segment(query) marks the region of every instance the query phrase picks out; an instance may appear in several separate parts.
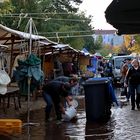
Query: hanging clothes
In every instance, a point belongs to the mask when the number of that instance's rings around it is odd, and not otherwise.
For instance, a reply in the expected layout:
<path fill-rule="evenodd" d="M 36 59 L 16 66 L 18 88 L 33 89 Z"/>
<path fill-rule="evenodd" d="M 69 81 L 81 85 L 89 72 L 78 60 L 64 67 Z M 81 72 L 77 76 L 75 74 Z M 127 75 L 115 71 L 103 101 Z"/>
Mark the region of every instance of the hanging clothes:
<path fill-rule="evenodd" d="M 73 64 L 70 62 L 66 62 L 64 63 L 63 64 L 64 76 L 70 76 L 72 73 L 73 72 L 72 67 Z"/>
<path fill-rule="evenodd" d="M 54 61 L 54 78 L 56 78 L 56 77 L 64 75 L 63 70 L 62 64 L 60 60 L 57 58 L 55 58 Z"/>
<path fill-rule="evenodd" d="M 15 59 L 13 64 L 11 76 L 12 78 L 12 82 L 15 82 L 16 68 L 17 66 L 18 68 L 18 61 L 21 60 L 25 61 L 26 59 L 26 54 L 24 53 L 17 55 Z"/>
<path fill-rule="evenodd" d="M 23 95 L 27 95 L 28 93 L 28 78 L 31 78 L 30 90 L 31 94 L 43 81 L 44 79 L 44 74 L 42 70 L 41 69 L 41 59 L 39 59 L 36 55 L 32 54 L 30 54 L 28 58 L 24 61 L 22 60 L 18 60 L 18 67 L 16 67 L 16 72 L 15 79 L 18 83 L 20 90 L 20 91 Z"/>
<path fill-rule="evenodd" d="M 21 54 L 17 55 L 15 59 L 13 64 L 13 68 L 11 69 L 16 70 L 16 67 L 18 67 L 18 60 L 26 60 L 26 56 L 24 52 L 23 54 Z"/>

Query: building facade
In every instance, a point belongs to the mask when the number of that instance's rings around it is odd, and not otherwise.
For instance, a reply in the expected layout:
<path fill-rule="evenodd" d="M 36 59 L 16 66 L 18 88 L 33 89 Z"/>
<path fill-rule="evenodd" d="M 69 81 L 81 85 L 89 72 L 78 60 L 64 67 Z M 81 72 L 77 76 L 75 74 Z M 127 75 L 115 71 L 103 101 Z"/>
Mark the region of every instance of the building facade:
<path fill-rule="evenodd" d="M 104 45 L 108 44 L 112 46 L 119 46 L 123 44 L 124 43 L 124 39 L 123 35 L 119 36 L 116 34 L 116 30 L 95 30 L 95 34 L 93 36 L 96 41 L 100 35 L 101 36 L 102 36 L 103 41 L 103 45 Z"/>

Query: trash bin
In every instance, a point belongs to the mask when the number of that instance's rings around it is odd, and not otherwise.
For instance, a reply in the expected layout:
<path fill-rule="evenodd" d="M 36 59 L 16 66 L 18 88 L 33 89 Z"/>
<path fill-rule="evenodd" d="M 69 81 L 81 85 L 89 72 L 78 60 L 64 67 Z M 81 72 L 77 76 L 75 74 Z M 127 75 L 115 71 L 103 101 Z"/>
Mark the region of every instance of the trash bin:
<path fill-rule="evenodd" d="M 100 121 L 105 120 L 110 118 L 111 112 L 111 108 L 112 100 L 110 92 L 109 94 L 109 89 L 108 85 L 110 81 L 110 79 L 108 78 L 93 78 L 89 79 L 83 84 L 85 92 L 85 102 L 86 116 L 87 122 Z"/>

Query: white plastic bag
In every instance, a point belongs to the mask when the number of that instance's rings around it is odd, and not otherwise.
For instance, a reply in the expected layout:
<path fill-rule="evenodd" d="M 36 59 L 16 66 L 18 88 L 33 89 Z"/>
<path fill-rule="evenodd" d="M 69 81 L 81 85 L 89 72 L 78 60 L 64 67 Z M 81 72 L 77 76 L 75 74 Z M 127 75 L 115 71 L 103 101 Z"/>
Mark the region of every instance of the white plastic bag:
<path fill-rule="evenodd" d="M 0 73 L 0 84 L 3 85 L 8 85 L 11 81 L 10 77 L 9 76 L 5 70 L 4 69 L 2 70 L 1 68 Z"/>
<path fill-rule="evenodd" d="M 5 95 L 7 91 L 7 86 L 5 85 L 0 85 L 0 94 Z"/>

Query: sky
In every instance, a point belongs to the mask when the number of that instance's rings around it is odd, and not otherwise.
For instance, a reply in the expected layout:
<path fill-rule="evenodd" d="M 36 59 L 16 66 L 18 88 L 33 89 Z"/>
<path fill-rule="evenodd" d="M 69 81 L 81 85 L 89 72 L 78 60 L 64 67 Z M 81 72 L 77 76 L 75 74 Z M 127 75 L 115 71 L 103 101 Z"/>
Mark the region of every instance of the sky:
<path fill-rule="evenodd" d="M 83 0 L 83 2 L 80 6 L 80 10 L 84 11 L 87 15 L 92 15 L 93 17 L 92 22 L 93 20 L 92 24 L 95 30 L 96 29 L 114 29 L 113 26 L 107 23 L 105 17 L 105 13 L 104 13 L 109 4 L 113 1 L 111 0 Z"/>

